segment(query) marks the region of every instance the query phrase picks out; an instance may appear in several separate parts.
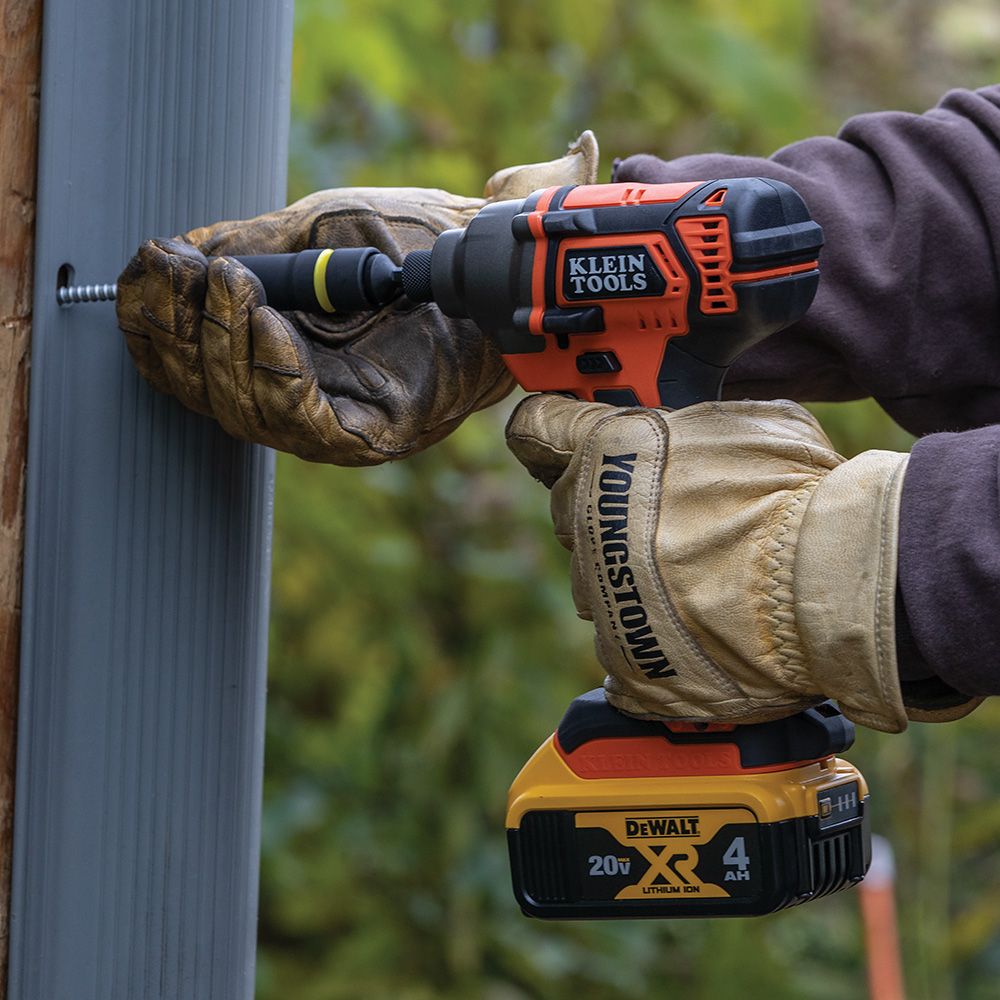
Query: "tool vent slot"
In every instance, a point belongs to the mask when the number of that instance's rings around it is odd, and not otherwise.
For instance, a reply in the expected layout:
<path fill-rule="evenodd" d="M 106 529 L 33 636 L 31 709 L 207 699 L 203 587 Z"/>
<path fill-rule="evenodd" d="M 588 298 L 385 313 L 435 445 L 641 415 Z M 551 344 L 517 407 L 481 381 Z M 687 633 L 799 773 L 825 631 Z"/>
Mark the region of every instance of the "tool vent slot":
<path fill-rule="evenodd" d="M 856 848 L 850 830 L 813 842 L 811 856 L 811 882 L 813 898 L 836 892 L 856 879 L 853 854 Z"/>
<path fill-rule="evenodd" d="M 682 218 L 676 222 L 676 229 L 698 271 L 701 284 L 699 308 L 703 314 L 736 312 L 738 305 L 730 269 L 733 260 L 728 219 L 724 216 Z"/>
<path fill-rule="evenodd" d="M 529 813 L 523 818 L 519 834 L 521 858 L 525 892 L 537 903 L 571 902 L 579 898 L 578 876 L 573 868 L 575 829 L 573 813 L 553 811 L 538 811 Z"/>

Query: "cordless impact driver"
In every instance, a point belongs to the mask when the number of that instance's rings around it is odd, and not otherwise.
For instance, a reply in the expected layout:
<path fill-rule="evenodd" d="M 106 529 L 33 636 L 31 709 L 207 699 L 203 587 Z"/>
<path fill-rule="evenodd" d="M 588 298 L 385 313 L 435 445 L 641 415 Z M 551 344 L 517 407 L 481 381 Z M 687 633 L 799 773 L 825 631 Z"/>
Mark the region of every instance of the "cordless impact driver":
<path fill-rule="evenodd" d="M 434 302 L 447 316 L 472 319 L 496 344 L 521 387 L 618 405 L 678 408 L 718 397 L 727 368 L 745 349 L 803 317 L 816 292 L 822 234 L 799 195 L 787 185 L 763 178 L 740 178 L 675 184 L 613 184 L 557 187 L 484 207 L 465 229 L 443 232 L 430 249 L 410 252 L 399 265 L 373 248 L 335 248 L 239 259 L 259 276 L 269 304 L 281 310 L 338 312 L 382 307 L 402 293 L 415 302 Z M 553 918 L 682 917 L 762 914 L 824 895 L 861 880 L 870 862 L 867 786 L 859 771 L 836 756 L 853 743 L 854 728 L 829 701 L 781 721 L 741 726 L 635 720 L 616 711 L 597 689 L 575 700 L 555 732 L 529 760 L 511 786 L 506 820 L 514 893 L 525 914 Z"/>

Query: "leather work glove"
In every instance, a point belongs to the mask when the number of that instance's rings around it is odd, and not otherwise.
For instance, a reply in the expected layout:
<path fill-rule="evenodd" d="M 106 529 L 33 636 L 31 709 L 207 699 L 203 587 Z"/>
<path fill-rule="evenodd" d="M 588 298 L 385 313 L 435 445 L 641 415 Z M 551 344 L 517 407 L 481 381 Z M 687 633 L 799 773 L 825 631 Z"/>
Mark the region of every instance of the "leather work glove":
<path fill-rule="evenodd" d="M 249 270 L 225 256 L 295 252 L 314 247 L 375 246 L 399 263 L 406 252 L 430 246 L 441 231 L 466 225 L 487 201 L 520 198 L 546 186 L 595 182 L 599 149 L 592 132 L 584 132 L 560 160 L 502 170 L 489 179 L 483 199 L 459 197 L 439 190 L 410 188 L 349 188 L 317 192 L 282 210 L 241 222 L 224 222 L 194 230 L 179 238 L 144 242 L 118 280 L 117 317 L 136 367 L 153 387 L 176 397 L 190 409 L 215 417 L 228 433 L 312 460 L 344 465 L 371 465 L 412 454 L 443 438 L 472 412 L 503 399 L 515 385 L 494 345 L 471 322 L 447 318 L 432 304 L 412 304 L 403 297 L 375 313 L 343 315 L 281 314 L 265 305 L 261 284 Z"/>
<path fill-rule="evenodd" d="M 789 401 L 702 403 L 677 411 L 622 408 L 539 394 L 520 403 L 508 425 L 508 445 L 524 466 L 552 490 L 551 505 L 557 537 L 572 553 L 573 595 L 580 616 L 595 623 L 597 656 L 608 674 L 604 685 L 609 702 L 625 713 L 645 718 L 750 723 L 788 716 L 825 698 L 836 698 L 847 718 L 875 729 L 898 733 L 910 718 L 941 721 L 966 715 L 979 701 L 973 699 L 917 709 L 904 705 L 897 673 L 894 627 L 898 514 L 907 454 L 870 450 L 848 461 L 838 455 L 812 415 Z"/>

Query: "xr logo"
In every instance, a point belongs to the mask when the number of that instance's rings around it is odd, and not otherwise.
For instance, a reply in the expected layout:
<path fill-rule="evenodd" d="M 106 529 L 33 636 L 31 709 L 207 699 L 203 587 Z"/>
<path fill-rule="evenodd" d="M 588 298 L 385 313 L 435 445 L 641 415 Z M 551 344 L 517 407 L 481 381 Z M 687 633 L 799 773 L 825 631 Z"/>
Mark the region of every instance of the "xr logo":
<path fill-rule="evenodd" d="M 672 885 L 701 885 L 700 880 L 695 876 L 693 871 L 695 860 L 687 851 L 668 854 L 668 845 L 658 849 L 652 846 L 639 844 L 636 847 L 648 862 L 650 866 L 637 884 L 640 887 L 666 883 Z"/>

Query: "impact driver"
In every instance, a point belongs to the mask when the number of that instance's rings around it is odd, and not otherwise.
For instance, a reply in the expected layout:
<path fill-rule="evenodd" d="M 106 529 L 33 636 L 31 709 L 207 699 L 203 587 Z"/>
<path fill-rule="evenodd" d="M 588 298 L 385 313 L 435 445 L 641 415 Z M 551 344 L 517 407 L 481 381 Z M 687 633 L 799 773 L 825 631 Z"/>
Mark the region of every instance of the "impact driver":
<path fill-rule="evenodd" d="M 718 397 L 727 368 L 745 349 L 803 317 L 816 292 L 822 233 L 796 191 L 784 184 L 759 177 L 670 184 L 610 184 L 551 188 L 484 207 L 465 229 L 443 232 L 430 249 L 410 252 L 399 265 L 373 248 L 330 248 L 293 254 L 238 258 L 260 278 L 269 304 L 281 310 L 332 312 L 379 308 L 403 293 L 414 302 L 434 302 L 448 316 L 471 319 L 494 340 L 521 387 L 618 405 L 678 408 Z M 597 689 L 575 700 L 554 733 L 529 760 L 511 786 L 506 820 L 514 893 L 525 914 L 553 918 L 682 917 L 762 914 L 824 895 L 861 880 L 870 864 L 867 785 L 858 770 L 836 756 L 853 743 L 854 728 L 829 701 L 781 721 L 736 727 L 687 722 L 640 721 L 617 712 Z"/>

